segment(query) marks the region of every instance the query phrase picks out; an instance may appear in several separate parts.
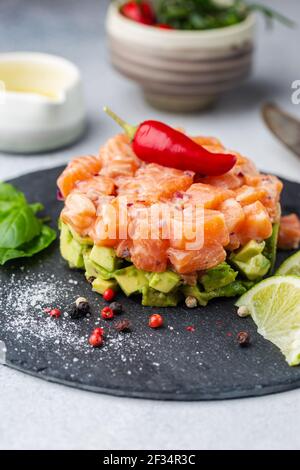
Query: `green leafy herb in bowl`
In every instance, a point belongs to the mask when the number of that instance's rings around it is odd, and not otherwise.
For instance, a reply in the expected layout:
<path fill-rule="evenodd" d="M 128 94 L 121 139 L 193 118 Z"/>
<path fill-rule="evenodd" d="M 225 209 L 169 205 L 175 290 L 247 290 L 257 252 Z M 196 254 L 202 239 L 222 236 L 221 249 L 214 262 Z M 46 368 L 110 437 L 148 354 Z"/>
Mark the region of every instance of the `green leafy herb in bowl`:
<path fill-rule="evenodd" d="M 245 20 L 252 11 L 260 11 L 269 20 L 278 20 L 288 25 L 292 25 L 292 21 L 274 10 L 257 3 L 248 3 L 243 0 L 224 1 L 218 0 L 155 0 L 154 2 L 156 13 L 158 23 L 168 24 L 175 29 L 186 30 L 202 30 L 220 28 L 235 25 Z"/>
<path fill-rule="evenodd" d="M 7 261 L 18 258 L 26 257 L 30 257 L 48 247 L 56 239 L 56 232 L 43 222 L 45 221 L 37 217 L 36 214 L 43 209 L 43 205 L 39 203 L 29 204 L 26 199 L 23 193 L 19 191 L 12 185 L 5 183 L 0 183 L 0 265 L 4 265 Z"/>
<path fill-rule="evenodd" d="M 130 0 L 121 4 L 120 12 L 127 18 L 144 25 L 159 27 L 163 29 L 190 30 L 206 30 L 226 27 L 238 24 L 246 20 L 252 11 L 257 11 L 263 14 L 267 20 L 277 20 L 288 25 L 293 25 L 292 21 L 276 11 L 261 4 L 249 2 L 242 0 L 141 0 Z"/>

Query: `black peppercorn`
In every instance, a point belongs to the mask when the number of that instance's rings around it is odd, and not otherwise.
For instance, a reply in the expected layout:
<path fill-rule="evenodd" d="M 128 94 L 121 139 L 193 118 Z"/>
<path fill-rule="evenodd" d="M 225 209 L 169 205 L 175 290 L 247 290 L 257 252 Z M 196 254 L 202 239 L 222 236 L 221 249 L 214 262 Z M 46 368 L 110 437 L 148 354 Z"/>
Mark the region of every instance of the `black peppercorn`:
<path fill-rule="evenodd" d="M 119 314 L 123 311 L 123 307 L 121 303 L 117 302 L 111 302 L 109 306 L 112 310 L 114 314 Z"/>
<path fill-rule="evenodd" d="M 79 297 L 70 307 L 69 312 L 70 317 L 73 319 L 78 319 L 83 317 L 90 313 L 90 306 L 87 300 L 83 297 Z"/>
<path fill-rule="evenodd" d="M 246 332 L 241 331 L 243 332 L 239 332 L 237 336 L 237 340 L 240 346 L 244 347 L 249 345 L 250 341 L 250 335 Z"/>
<path fill-rule="evenodd" d="M 116 322 L 115 327 L 118 332 L 126 332 L 130 331 L 130 321 L 127 319 L 123 319 Z"/>

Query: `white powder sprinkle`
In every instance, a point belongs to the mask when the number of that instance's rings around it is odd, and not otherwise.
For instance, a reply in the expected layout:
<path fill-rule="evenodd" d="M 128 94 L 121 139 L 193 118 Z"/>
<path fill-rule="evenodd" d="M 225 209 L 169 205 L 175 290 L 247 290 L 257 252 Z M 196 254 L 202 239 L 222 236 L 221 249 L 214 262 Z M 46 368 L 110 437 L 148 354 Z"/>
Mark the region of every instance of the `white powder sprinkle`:
<path fill-rule="evenodd" d="M 47 279 L 47 273 L 34 274 L 26 273 L 26 275 L 20 276 L 12 274 L 9 280 L 5 284 L 0 286 L 0 310 L 2 315 L 9 316 L 6 326 L 7 331 L 11 331 L 17 338 L 19 343 L 22 344 L 22 339 L 29 336 L 31 340 L 31 344 L 38 349 L 39 344 L 50 340 L 55 344 L 59 345 L 61 341 L 75 349 L 88 348 L 87 340 L 80 331 L 80 324 L 64 319 L 64 313 L 60 319 L 51 318 L 44 310 L 46 307 L 51 308 L 64 308 L 69 302 L 69 292 L 65 288 L 60 281 L 56 281 L 55 278 Z"/>
<path fill-rule="evenodd" d="M 73 279 L 74 273 L 67 274 L 63 282 L 54 275 L 50 275 L 42 264 L 39 272 L 33 271 L 28 267 L 11 274 L 0 286 L 0 311 L 5 323 L 5 330 L 16 338 L 16 352 L 24 351 L 24 347 L 29 344 L 34 351 L 38 352 L 43 349 L 54 354 L 59 354 L 63 362 L 63 369 L 72 372 L 74 367 L 79 367 L 87 360 L 94 364 L 98 364 L 110 357 L 111 368 L 110 372 L 112 376 L 119 374 L 121 369 L 125 374 L 134 376 L 138 371 L 143 373 L 145 361 L 158 369 L 163 367 L 165 359 L 158 352 L 160 348 L 152 346 L 157 343 L 157 336 L 150 329 L 145 331 L 142 326 L 145 320 L 139 315 L 133 325 L 133 330 L 131 334 L 117 333 L 114 328 L 113 323 L 104 324 L 96 314 L 78 321 L 71 320 L 66 310 L 69 304 L 81 294 L 78 290 L 78 281 Z M 103 347 L 99 349 L 92 349 L 88 342 L 88 336 L 96 325 L 104 326 L 106 333 Z M 44 308 L 57 308 L 61 310 L 62 314 L 60 318 L 51 318 Z M 177 341 L 178 330 L 171 335 Z M 170 324 L 167 328 L 171 333 L 174 329 Z M 179 361 L 175 356 L 174 361 Z M 91 378 L 91 373 L 86 376 Z"/>

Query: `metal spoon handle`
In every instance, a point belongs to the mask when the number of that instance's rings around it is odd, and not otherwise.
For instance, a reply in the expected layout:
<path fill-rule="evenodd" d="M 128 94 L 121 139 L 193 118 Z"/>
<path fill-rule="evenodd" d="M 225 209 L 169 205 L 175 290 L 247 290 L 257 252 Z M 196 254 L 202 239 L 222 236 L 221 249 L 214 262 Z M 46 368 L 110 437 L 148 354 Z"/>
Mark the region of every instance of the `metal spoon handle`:
<path fill-rule="evenodd" d="M 300 121 L 295 118 L 284 111 L 274 103 L 265 103 L 262 108 L 262 115 L 265 122 L 273 134 L 282 142 L 293 152 L 298 156 L 300 156 Z"/>

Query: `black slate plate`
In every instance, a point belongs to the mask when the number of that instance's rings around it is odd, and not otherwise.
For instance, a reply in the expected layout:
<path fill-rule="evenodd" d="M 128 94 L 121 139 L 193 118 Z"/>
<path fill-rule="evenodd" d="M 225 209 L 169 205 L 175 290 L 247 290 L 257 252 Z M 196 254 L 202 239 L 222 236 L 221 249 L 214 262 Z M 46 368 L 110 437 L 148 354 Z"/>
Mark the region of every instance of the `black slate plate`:
<path fill-rule="evenodd" d="M 166 326 L 159 330 L 150 330 L 146 323 L 152 309 L 141 306 L 137 300 L 119 297 L 127 311 L 121 317 L 131 319 L 133 332 L 119 335 L 114 328 L 114 322 L 104 322 L 108 332 L 105 348 L 92 350 L 87 343 L 88 335 L 99 320 L 99 310 L 104 303 L 99 295 L 92 293 L 81 272 L 69 270 L 59 254 L 58 242 L 42 254 L 31 259 L 12 263 L 0 269 L 0 339 L 4 341 L 7 349 L 5 364 L 44 379 L 88 390 L 122 396 L 177 400 L 198 400 L 231 398 L 262 395 L 292 389 L 300 386 L 300 368 L 290 368 L 277 348 L 257 334 L 255 326 L 250 318 L 241 319 L 237 316 L 232 300 L 217 301 L 202 309 L 189 310 L 183 307 L 163 310 Z M 47 215 L 51 215 L 54 226 L 62 206 L 55 198 L 56 186 L 55 181 L 62 168 L 57 168 L 23 176 L 11 182 L 24 191 L 31 202 L 40 201 L 45 203 Z M 64 316 L 57 320 L 50 319 L 43 311 L 43 307 L 58 306 L 63 309 L 79 295 L 87 296 L 93 306 L 92 317 L 76 321 Z M 300 212 L 300 184 L 285 181 L 283 200 L 284 210 Z M 240 330 L 249 331 L 252 340 L 249 348 L 241 348 L 236 344 L 236 335 Z M 186 326 L 194 326 L 195 332 L 186 330 Z M 280 262 L 288 254 L 282 254 L 278 257 Z"/>

